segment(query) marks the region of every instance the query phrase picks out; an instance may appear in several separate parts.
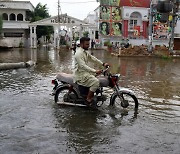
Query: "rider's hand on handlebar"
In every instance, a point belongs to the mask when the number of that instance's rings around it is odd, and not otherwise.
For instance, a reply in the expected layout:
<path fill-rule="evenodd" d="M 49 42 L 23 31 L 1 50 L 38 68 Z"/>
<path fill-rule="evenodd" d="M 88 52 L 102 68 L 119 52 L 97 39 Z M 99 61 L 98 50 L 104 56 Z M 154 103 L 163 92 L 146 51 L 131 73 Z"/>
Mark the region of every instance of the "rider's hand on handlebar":
<path fill-rule="evenodd" d="M 107 68 L 111 66 L 107 63 L 103 63 L 103 65 L 106 69 Z"/>
<path fill-rule="evenodd" d="M 96 70 L 96 75 L 100 75 L 102 72 L 102 70 Z"/>

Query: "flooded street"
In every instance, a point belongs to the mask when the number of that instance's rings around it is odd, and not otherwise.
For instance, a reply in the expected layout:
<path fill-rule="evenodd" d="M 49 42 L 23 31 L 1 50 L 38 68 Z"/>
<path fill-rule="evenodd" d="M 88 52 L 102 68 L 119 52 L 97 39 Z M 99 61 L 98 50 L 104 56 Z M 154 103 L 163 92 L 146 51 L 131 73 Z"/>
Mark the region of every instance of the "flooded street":
<path fill-rule="evenodd" d="M 11 51 L 0 51 L 0 63 L 5 62 L 18 62 L 32 60 L 37 62 L 36 66 L 31 68 L 12 70 L 8 70 L 0 71 L 0 154 L 51 154 L 74 153 L 90 154 L 91 153 L 132 154 L 180 154 L 180 58 L 172 59 L 164 59 L 148 57 L 147 58 L 141 57 L 127 57 L 119 58 L 111 55 L 105 51 L 97 50 L 93 51 L 94 55 L 103 61 L 111 64 L 111 73 L 121 73 L 121 78 L 119 83 L 122 87 L 126 87 L 134 91 L 140 103 L 137 115 L 134 111 L 127 111 L 112 109 L 108 107 L 107 101 L 99 111 L 94 111 L 76 107 L 60 106 L 54 103 L 54 98 L 50 95 L 52 91 L 53 86 L 50 81 L 55 78 L 57 72 L 71 72 L 72 60 L 72 51 L 62 51 L 58 52 L 51 49 L 43 48 L 39 50 L 33 50 L 27 49 L 25 50 L 15 49 Z"/>

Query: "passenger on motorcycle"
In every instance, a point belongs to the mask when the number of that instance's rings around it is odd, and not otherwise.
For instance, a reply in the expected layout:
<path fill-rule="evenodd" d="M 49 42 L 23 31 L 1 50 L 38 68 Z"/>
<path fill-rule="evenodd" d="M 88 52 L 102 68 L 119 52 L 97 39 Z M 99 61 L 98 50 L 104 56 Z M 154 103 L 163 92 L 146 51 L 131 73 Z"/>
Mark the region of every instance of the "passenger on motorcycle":
<path fill-rule="evenodd" d="M 101 69 L 97 70 L 88 66 L 88 62 L 92 62 L 104 67 L 108 66 L 108 63 L 104 63 L 99 60 L 95 57 L 88 53 L 88 49 L 90 44 L 90 38 L 86 37 L 82 37 L 80 40 L 80 47 L 76 49 L 76 52 L 74 56 L 75 67 L 74 70 L 74 82 L 75 82 L 79 85 L 87 87 L 89 87 L 89 91 L 86 100 L 86 105 L 90 106 L 94 105 L 95 102 L 93 100 L 94 92 L 98 89 L 99 85 L 99 80 L 94 76 L 97 75 L 98 75 L 102 73 L 102 71 Z"/>

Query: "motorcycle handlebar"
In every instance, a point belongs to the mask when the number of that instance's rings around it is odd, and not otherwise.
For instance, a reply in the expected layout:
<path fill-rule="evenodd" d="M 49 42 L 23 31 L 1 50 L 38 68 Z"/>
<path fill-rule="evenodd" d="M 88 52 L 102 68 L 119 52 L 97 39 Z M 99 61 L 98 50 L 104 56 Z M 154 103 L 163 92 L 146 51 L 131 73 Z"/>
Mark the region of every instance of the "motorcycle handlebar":
<path fill-rule="evenodd" d="M 94 75 L 97 76 L 101 74 L 104 74 L 102 75 L 106 76 L 106 73 L 110 67 L 109 64 L 107 67 L 106 65 L 106 69 L 100 71 L 102 72 L 99 74 Z"/>
<path fill-rule="evenodd" d="M 111 66 L 107 65 L 105 70 L 102 70 L 102 73 L 105 77 L 105 74 L 108 70 L 110 67 Z"/>

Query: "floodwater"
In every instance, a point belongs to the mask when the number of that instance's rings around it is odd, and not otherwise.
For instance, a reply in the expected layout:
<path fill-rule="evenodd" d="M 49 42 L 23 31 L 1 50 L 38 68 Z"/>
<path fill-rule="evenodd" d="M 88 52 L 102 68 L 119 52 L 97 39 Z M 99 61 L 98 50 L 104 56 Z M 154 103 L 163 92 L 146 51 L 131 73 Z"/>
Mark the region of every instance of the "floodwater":
<path fill-rule="evenodd" d="M 107 101 L 99 111 L 88 110 L 84 108 L 77 107 L 61 106 L 55 104 L 52 96 L 50 96 L 52 88 L 51 81 L 55 77 L 57 72 L 71 72 L 72 60 L 72 51 L 55 51 L 52 49 L 43 48 L 38 50 L 23 49 L 25 50 L 16 49 L 9 51 L 0 51 L 0 62 L 16 62 L 32 60 L 38 62 L 35 67 L 24 69 L 10 70 L 0 71 L 0 154 L 51 154 L 79 153 L 86 154 L 100 153 L 121 154 L 180 154 L 180 59 L 142 58 L 133 57 L 125 58 L 120 58 L 112 56 L 105 51 L 93 51 L 94 55 L 103 61 L 111 64 L 111 71 L 114 73 L 121 73 L 121 78 L 119 84 L 134 91 L 137 96 L 140 103 L 138 113 L 134 113 L 134 111 L 120 110 L 113 109 L 108 107 Z"/>

